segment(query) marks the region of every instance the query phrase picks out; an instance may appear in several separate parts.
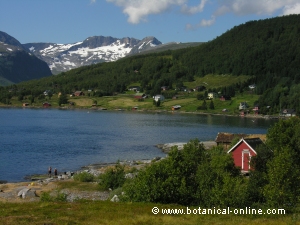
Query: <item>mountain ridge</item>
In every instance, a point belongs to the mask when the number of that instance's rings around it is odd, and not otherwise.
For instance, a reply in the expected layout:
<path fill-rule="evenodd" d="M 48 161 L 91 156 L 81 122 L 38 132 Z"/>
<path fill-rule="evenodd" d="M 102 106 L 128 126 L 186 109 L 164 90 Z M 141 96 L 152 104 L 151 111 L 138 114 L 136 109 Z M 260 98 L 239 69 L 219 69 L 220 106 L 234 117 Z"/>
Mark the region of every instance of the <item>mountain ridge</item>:
<path fill-rule="evenodd" d="M 121 38 L 116 38 L 109 36 L 91 36 L 82 41 L 70 44 L 44 43 L 43 42 L 37 43 L 28 43 L 21 45 L 42 60 L 47 63 L 53 74 L 57 74 L 63 72 L 79 67 L 98 63 L 115 61 L 128 55 L 135 54 L 162 44 L 159 40 L 152 36 L 146 37 L 141 40 L 127 37 Z"/>
<path fill-rule="evenodd" d="M 45 62 L 39 59 L 34 55 L 29 52 L 18 40 L 4 32 L 0 31 L 0 69 L 1 85 L 7 85 L 13 83 L 17 83 L 34 79 L 38 79 L 43 77 L 52 75 L 51 71 Z"/>

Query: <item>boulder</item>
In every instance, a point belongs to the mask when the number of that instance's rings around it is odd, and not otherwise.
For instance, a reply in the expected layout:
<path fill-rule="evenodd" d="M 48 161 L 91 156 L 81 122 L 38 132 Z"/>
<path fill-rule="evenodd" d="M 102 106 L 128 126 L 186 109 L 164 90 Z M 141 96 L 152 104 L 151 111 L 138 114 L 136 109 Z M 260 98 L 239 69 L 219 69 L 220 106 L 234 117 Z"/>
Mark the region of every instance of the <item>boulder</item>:
<path fill-rule="evenodd" d="M 23 188 L 23 189 L 19 191 L 17 196 L 20 197 L 25 198 L 27 193 L 30 189 L 26 188 Z"/>
<path fill-rule="evenodd" d="M 120 201 L 118 196 L 116 195 L 115 194 L 111 200 L 113 202 L 119 202 Z"/>

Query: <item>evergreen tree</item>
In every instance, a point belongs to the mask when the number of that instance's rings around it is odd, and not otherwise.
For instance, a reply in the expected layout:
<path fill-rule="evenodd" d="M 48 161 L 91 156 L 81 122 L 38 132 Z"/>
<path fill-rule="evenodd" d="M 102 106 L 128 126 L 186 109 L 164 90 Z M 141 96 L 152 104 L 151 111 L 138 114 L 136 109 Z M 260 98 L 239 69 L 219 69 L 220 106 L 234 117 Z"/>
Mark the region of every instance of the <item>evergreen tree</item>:
<path fill-rule="evenodd" d="M 209 109 L 213 109 L 211 110 L 215 109 L 214 104 L 212 99 L 210 102 Z"/>

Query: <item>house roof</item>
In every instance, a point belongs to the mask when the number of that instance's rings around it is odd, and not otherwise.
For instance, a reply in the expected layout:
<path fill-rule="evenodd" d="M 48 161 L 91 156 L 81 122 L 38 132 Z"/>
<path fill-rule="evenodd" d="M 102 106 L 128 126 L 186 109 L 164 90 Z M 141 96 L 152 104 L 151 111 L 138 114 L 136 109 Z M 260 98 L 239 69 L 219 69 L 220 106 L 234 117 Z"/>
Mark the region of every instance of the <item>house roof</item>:
<path fill-rule="evenodd" d="M 266 135 L 264 134 L 235 134 L 231 133 L 219 132 L 215 140 L 215 142 L 220 143 L 231 143 L 235 138 L 239 138 L 239 139 L 243 138 L 247 139 L 252 138 L 259 138 L 263 141 L 266 141 Z"/>
<path fill-rule="evenodd" d="M 293 109 L 283 109 L 281 113 L 284 114 L 294 114 L 297 112 Z"/>
<path fill-rule="evenodd" d="M 241 142 L 244 142 L 251 150 L 257 154 L 255 150 L 259 145 L 263 144 L 263 141 L 259 138 L 245 138 L 247 139 L 242 138 L 239 142 L 230 149 L 229 149 L 227 153 L 229 153 L 235 149 L 238 145 L 240 145 Z"/>
<path fill-rule="evenodd" d="M 215 142 L 220 143 L 231 143 L 233 139 L 238 138 L 239 138 L 239 139 L 247 136 L 247 134 L 237 134 L 229 133 L 219 132 L 215 140 Z"/>

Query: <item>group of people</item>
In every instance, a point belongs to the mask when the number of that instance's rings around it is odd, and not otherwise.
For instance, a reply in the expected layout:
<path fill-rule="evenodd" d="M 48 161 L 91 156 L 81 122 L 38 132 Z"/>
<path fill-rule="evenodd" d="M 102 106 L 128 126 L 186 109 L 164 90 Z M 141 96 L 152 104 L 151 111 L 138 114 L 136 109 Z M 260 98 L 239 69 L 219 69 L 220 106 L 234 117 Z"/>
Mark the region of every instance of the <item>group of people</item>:
<path fill-rule="evenodd" d="M 48 169 L 48 176 L 51 177 L 52 175 L 52 169 L 51 165 Z M 57 176 L 58 174 L 58 172 L 56 168 L 54 170 L 54 176 Z"/>

